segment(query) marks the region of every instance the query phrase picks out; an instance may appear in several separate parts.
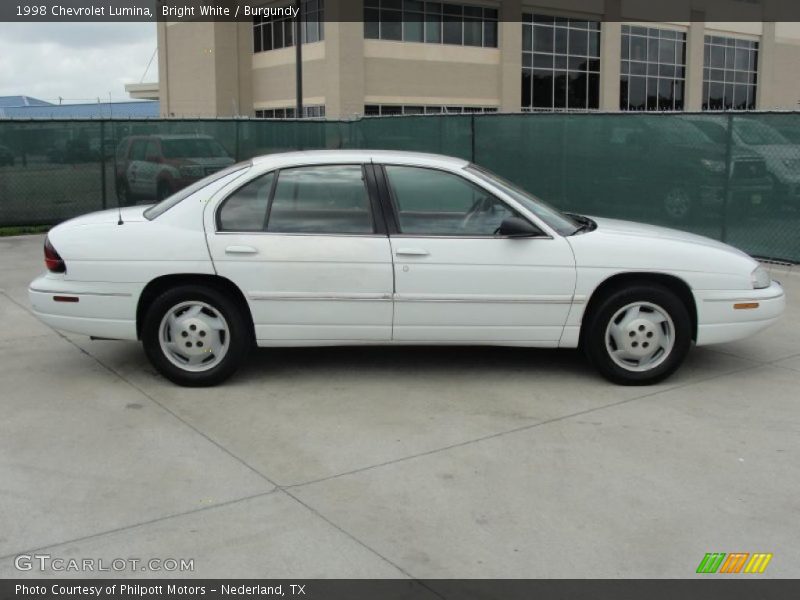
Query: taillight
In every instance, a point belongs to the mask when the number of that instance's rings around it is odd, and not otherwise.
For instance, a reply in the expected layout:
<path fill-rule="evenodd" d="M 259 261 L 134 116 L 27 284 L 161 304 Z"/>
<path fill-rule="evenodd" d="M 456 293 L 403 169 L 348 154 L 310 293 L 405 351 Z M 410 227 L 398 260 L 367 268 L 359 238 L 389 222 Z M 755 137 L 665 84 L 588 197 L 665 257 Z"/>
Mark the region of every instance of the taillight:
<path fill-rule="evenodd" d="M 44 246 L 45 265 L 50 272 L 57 273 L 64 273 L 66 270 L 66 266 L 63 260 L 53 246 L 48 238 L 46 238 Z"/>

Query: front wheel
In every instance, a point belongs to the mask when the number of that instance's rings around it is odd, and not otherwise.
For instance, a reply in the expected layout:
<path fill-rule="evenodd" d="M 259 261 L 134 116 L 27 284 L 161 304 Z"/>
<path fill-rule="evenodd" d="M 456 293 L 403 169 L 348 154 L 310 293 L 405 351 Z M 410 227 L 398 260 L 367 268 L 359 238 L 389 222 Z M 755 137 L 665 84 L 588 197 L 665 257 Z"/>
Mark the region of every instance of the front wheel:
<path fill-rule="evenodd" d="M 231 376 L 239 366 L 251 345 L 250 329 L 240 309 L 228 295 L 210 287 L 187 285 L 168 290 L 155 299 L 147 311 L 142 328 L 142 341 L 146 355 L 155 368 L 168 379 L 182 386 L 200 387 L 216 385 Z"/>
<path fill-rule="evenodd" d="M 687 308 L 678 296 L 663 286 L 639 284 L 610 293 L 589 316 L 584 341 L 584 349 L 591 363 L 610 381 L 625 385 L 647 385 L 663 380 L 674 372 L 686 358 L 691 342 L 691 321 Z"/>

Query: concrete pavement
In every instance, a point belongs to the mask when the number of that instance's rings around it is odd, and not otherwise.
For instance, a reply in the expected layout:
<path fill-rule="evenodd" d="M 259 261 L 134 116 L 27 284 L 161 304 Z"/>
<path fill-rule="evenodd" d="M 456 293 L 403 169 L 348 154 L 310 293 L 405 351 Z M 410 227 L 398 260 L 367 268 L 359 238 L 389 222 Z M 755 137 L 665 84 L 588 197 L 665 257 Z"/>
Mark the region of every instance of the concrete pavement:
<path fill-rule="evenodd" d="M 706 552 L 770 552 L 775 555 L 764 576 L 800 576 L 800 546 L 795 525 L 800 507 L 800 274 L 775 266 L 773 275 L 785 283 L 791 304 L 781 324 L 747 341 L 693 350 L 684 367 L 666 383 L 646 388 L 617 387 L 599 378 L 577 352 L 492 348 L 352 348 L 259 350 L 227 385 L 210 389 L 180 389 L 154 373 L 137 343 L 95 341 L 54 332 L 29 314 L 25 287 L 42 268 L 42 236 L 0 239 L 0 506 L 0 577 L 41 576 L 39 571 L 19 572 L 13 562 L 19 554 L 41 553 L 63 558 L 194 559 L 192 572 L 121 571 L 119 576 L 264 577 L 690 577 Z M 93 575 L 48 571 L 45 575 Z"/>

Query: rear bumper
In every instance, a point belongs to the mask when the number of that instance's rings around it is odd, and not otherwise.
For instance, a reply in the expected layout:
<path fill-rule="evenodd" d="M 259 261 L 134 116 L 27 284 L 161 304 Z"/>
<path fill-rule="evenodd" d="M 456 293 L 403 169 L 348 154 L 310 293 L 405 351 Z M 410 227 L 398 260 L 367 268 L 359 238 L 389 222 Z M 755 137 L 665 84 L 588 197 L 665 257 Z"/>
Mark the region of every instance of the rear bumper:
<path fill-rule="evenodd" d="M 64 331 L 91 336 L 115 339 L 137 340 L 136 321 L 136 306 L 140 292 L 139 284 L 129 284 L 68 281 L 59 276 L 43 275 L 32 282 L 29 287 L 29 298 L 34 314 L 41 320 L 52 327 Z"/>
<path fill-rule="evenodd" d="M 758 290 L 730 291 L 695 291 L 698 319 L 697 346 L 703 345 L 728 342 L 748 337 L 774 324 L 785 310 L 785 292 L 778 282 L 773 281 L 769 288 Z"/>

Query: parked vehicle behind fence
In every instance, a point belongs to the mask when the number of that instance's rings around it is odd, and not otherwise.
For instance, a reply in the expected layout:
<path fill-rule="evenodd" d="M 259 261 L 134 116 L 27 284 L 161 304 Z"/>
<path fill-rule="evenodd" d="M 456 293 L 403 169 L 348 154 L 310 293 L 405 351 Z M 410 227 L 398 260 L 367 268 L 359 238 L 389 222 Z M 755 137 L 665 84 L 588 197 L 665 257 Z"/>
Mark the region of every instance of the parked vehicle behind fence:
<path fill-rule="evenodd" d="M 789 207 L 794 208 L 800 207 L 800 143 L 793 142 L 771 126 L 758 120 L 745 117 L 737 117 L 733 122 L 731 138 L 737 149 L 745 149 L 758 155 L 764 160 L 768 172 L 774 184 L 774 199 L 777 207 L 785 208 Z M 701 116 L 687 116 L 687 120 L 703 131 L 716 143 L 725 144 L 728 133 L 726 124 Z"/>
<path fill-rule="evenodd" d="M 148 201 L 161 200 L 191 184 L 232 164 L 234 160 L 217 140 L 207 135 L 154 135 L 132 136 L 123 139 L 118 146 L 116 161 L 116 192 L 121 206 L 130 206 L 140 200 Z"/>

